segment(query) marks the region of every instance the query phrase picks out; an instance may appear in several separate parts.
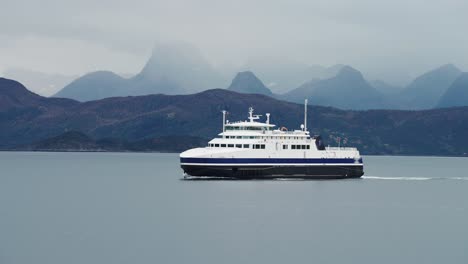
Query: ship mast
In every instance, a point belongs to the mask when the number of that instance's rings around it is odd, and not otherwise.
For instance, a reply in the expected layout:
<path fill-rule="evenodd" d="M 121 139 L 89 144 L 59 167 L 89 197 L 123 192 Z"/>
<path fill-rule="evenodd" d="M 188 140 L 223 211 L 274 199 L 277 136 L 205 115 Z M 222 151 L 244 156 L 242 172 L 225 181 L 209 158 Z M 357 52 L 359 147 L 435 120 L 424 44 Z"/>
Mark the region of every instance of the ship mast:
<path fill-rule="evenodd" d="M 223 133 L 225 132 L 226 117 L 226 110 L 224 110 L 222 111 L 223 115 L 223 131 L 222 129 Z M 223 139 L 224 137 L 224 136 L 223 134 Z"/>
<path fill-rule="evenodd" d="M 304 130 L 306 133 L 307 129 L 307 107 L 308 99 L 305 99 L 304 110 Z"/>

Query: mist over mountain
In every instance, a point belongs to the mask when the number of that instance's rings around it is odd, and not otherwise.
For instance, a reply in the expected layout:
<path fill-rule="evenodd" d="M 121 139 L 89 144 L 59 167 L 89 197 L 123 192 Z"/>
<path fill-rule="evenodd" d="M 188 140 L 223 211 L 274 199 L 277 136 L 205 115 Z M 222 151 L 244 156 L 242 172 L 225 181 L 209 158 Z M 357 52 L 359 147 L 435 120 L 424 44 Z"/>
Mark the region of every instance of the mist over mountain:
<path fill-rule="evenodd" d="M 330 67 L 326 67 L 319 65 L 309 65 L 281 58 L 269 57 L 257 57 L 249 60 L 244 66 L 240 67 L 240 71 L 246 71 L 246 70 L 254 72 L 265 84 L 269 89 L 275 93 L 279 93 L 281 94 L 292 90 L 312 79 L 326 79 L 335 76 L 344 65 L 338 64 Z"/>
<path fill-rule="evenodd" d="M 438 103 L 437 107 L 451 107 L 464 106 L 468 106 L 468 73 L 465 72 L 459 75 L 459 76 L 452 84 L 443 95 Z"/>
<path fill-rule="evenodd" d="M 231 84 L 227 89 L 233 91 L 241 93 L 258 94 L 262 94 L 272 96 L 273 94 L 270 89 L 265 86 L 262 81 L 257 78 L 253 73 L 249 71 L 239 72 L 232 81 Z"/>
<path fill-rule="evenodd" d="M 226 82 L 222 77 L 206 59 L 196 47 L 185 43 L 170 44 L 163 44 L 156 45 L 150 58 L 140 73 L 133 78 L 137 91 L 139 86 L 159 86 L 163 87 L 172 83 L 170 90 L 173 91 L 169 94 L 177 94 L 185 92 L 197 92 L 209 89 L 224 87 Z"/>
<path fill-rule="evenodd" d="M 405 87 L 403 87 L 392 85 L 382 80 L 372 80 L 374 81 L 369 81 L 369 84 L 376 89 L 376 90 L 385 95 L 394 95 L 401 92 L 404 88 Z"/>
<path fill-rule="evenodd" d="M 107 71 L 98 71 L 87 74 L 77 79 L 58 92 L 53 96 L 69 98 L 81 101 L 87 101 L 116 96 L 131 96 L 153 94 L 182 94 L 191 93 L 224 86 L 226 82 L 222 77 L 206 60 L 197 49 L 189 45 L 179 44 L 173 45 L 156 45 L 151 56 L 143 68 L 140 73 L 130 78 L 123 78 L 113 72 Z"/>
<path fill-rule="evenodd" d="M 452 64 L 447 64 L 430 71 L 418 77 L 403 90 L 399 96 L 399 104 L 405 109 L 430 109 L 436 106 L 441 97 L 447 90 L 450 85 L 457 79 L 461 72 L 457 67 Z"/>
<path fill-rule="evenodd" d="M 365 80 L 360 72 L 349 66 L 345 66 L 340 69 L 337 75 L 331 78 L 323 80 L 316 79 L 304 84 L 280 97 L 292 102 L 302 103 L 306 97 L 311 104 L 336 107 L 343 109 L 380 109 L 389 107 L 383 95 L 374 88 Z"/>
<path fill-rule="evenodd" d="M 54 95 L 56 97 L 71 98 L 80 101 L 88 101 L 117 96 L 123 96 L 128 95 L 128 88 L 129 80 L 125 79 L 114 73 L 109 71 L 99 71 L 95 72 L 89 73 L 75 80 Z"/>

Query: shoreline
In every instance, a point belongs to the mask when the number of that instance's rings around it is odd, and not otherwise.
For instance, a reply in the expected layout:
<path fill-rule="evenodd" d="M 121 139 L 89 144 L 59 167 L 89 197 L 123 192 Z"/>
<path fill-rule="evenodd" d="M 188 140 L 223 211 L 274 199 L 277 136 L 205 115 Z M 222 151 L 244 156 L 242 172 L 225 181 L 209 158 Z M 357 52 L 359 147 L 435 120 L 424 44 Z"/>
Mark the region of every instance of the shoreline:
<path fill-rule="evenodd" d="M 4 149 L 0 149 L 0 152 L 39 152 L 48 153 L 134 153 L 136 154 L 141 153 L 145 153 L 149 154 L 154 153 L 163 154 L 167 153 L 168 154 L 178 154 L 182 152 L 176 151 L 139 151 L 111 150 L 113 151 L 107 150 L 18 150 Z M 407 154 L 362 154 L 362 156 L 381 156 L 402 157 L 440 157 L 455 158 L 453 157 L 462 158 L 468 158 L 468 153 L 465 155 L 437 155 L 413 154 L 415 155 Z"/>

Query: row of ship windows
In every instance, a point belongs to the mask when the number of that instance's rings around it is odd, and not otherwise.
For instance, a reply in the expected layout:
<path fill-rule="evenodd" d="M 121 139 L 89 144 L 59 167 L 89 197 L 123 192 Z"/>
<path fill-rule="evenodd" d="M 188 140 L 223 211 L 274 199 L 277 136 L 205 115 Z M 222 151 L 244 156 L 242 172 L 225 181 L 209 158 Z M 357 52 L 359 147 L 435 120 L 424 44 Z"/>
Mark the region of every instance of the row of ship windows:
<path fill-rule="evenodd" d="M 292 150 L 299 149 L 297 150 L 302 149 L 310 149 L 310 145 L 290 145 Z M 283 145 L 283 149 L 288 149 L 288 145 Z"/>
<path fill-rule="evenodd" d="M 237 148 L 250 148 L 250 144 L 209 144 L 209 147 L 220 147 Z M 256 144 L 252 145 L 254 149 L 265 149 L 265 145 L 263 144 Z"/>
<path fill-rule="evenodd" d="M 300 137 L 282 136 L 227 136 L 224 138 L 231 139 L 283 139 L 281 140 L 286 139 L 286 140 L 297 139 L 295 140 L 300 139 L 304 137 Z"/>
<path fill-rule="evenodd" d="M 209 147 L 221 147 L 226 148 L 224 147 L 233 148 L 250 148 L 250 144 L 209 144 Z M 291 146 L 291 149 L 295 150 L 306 149 L 310 149 L 310 145 L 283 145 L 283 149 L 289 149 L 289 146 Z M 263 144 L 253 144 L 252 147 L 254 149 L 265 149 L 265 145 Z"/>

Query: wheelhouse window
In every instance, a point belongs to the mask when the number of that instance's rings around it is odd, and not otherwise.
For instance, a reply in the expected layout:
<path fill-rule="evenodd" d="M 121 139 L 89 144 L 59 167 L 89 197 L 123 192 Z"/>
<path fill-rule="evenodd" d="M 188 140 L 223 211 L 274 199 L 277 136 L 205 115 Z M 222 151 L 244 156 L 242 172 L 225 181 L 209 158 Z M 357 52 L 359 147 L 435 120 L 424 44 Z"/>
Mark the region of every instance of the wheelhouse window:
<path fill-rule="evenodd" d="M 249 148 L 249 144 L 243 144 L 243 148 Z"/>
<path fill-rule="evenodd" d="M 221 145 L 217 144 L 213 144 L 216 146 L 214 147 L 219 147 Z"/>
<path fill-rule="evenodd" d="M 234 146 L 234 144 L 228 144 L 229 149 L 230 148 L 233 148 Z"/>
<path fill-rule="evenodd" d="M 221 147 L 226 147 L 226 144 L 221 144 Z"/>

